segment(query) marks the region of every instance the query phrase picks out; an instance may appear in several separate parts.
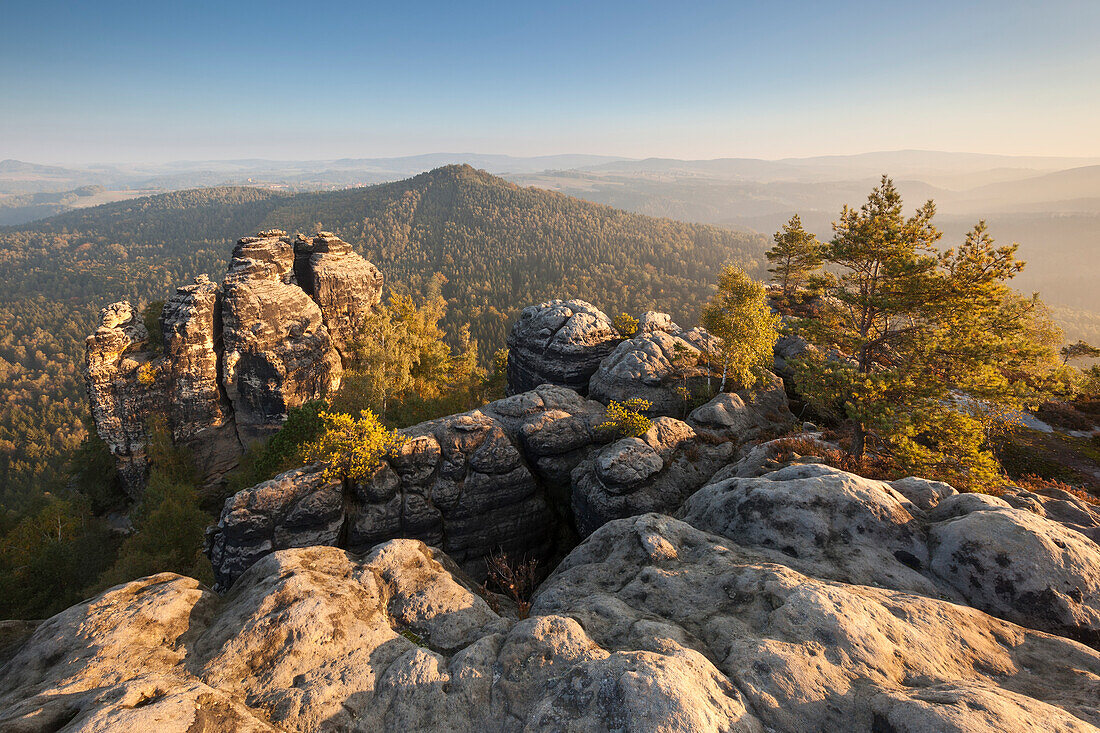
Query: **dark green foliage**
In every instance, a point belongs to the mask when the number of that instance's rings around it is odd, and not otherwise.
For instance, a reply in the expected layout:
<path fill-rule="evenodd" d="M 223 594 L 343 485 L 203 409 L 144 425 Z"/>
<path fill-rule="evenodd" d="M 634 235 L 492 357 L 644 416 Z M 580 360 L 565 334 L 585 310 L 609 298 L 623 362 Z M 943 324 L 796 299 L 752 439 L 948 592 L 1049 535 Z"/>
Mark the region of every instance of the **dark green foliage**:
<path fill-rule="evenodd" d="M 142 312 L 143 323 L 148 333 L 148 349 L 154 353 L 162 353 L 164 346 L 164 339 L 161 321 L 161 315 L 165 304 L 163 300 L 157 300 L 149 303 Z"/>
<path fill-rule="evenodd" d="M 15 618 L 45 618 L 87 597 L 87 588 L 111 562 L 118 543 L 103 521 L 93 516 L 87 503 L 78 496 L 67 499 L 54 499 L 38 511 L 25 517 L 0 538 L 0 619 Z"/>
<path fill-rule="evenodd" d="M 150 467 L 144 495 L 132 514 L 135 531 L 123 541 L 114 564 L 103 574 L 98 585 L 99 589 L 154 573 L 170 571 L 196 578 L 209 584 L 213 582 L 212 570 L 202 550 L 205 527 L 214 519 L 200 509 L 195 472 L 191 458 L 185 451 L 173 445 L 167 428 L 161 423 L 151 423 L 147 432 L 148 440 L 146 451 Z"/>
<path fill-rule="evenodd" d="M 227 477 L 227 496 L 271 478 L 300 464 L 298 451 L 302 446 L 316 439 L 324 428 L 320 413 L 329 409 L 329 403 L 317 400 L 289 410 L 287 420 L 279 431 L 265 442 L 254 446 L 243 457 L 240 466 Z"/>
<path fill-rule="evenodd" d="M 111 454 L 107 446 L 93 430 L 89 429 L 87 436 L 83 442 L 73 453 L 67 468 L 72 474 L 74 488 L 89 501 L 92 511 L 96 514 L 101 514 L 108 510 L 124 507 L 126 499 L 118 477 L 116 459 Z"/>

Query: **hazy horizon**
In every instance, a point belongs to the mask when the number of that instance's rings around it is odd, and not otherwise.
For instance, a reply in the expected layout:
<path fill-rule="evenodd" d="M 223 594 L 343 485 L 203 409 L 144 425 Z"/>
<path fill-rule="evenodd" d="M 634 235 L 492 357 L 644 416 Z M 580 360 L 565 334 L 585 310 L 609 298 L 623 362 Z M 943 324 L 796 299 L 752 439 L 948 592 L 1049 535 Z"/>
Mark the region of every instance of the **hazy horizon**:
<path fill-rule="evenodd" d="M 802 157 L 911 149 L 1036 156 L 1100 157 L 1094 117 L 1100 105 L 1100 51 L 1093 36 L 1100 25 L 1100 3 L 932 3 L 902 7 L 848 0 L 826 6 L 810 3 L 583 4 L 530 7 L 494 2 L 471 9 L 436 2 L 401 8 L 338 3 L 305 7 L 243 3 L 164 6 L 119 2 L 79 5 L 51 2 L 7 5 L 0 35 L 0 157 L 57 165 L 241 159 L 312 160 L 410 156 L 428 151 L 477 151 L 521 157 L 578 154 L 686 159 Z"/>

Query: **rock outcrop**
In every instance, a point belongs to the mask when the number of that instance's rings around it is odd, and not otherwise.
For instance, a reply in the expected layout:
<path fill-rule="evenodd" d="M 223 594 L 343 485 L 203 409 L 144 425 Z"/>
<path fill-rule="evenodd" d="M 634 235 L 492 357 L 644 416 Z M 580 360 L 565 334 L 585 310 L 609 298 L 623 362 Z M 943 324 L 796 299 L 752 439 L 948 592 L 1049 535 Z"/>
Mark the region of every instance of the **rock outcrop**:
<path fill-rule="evenodd" d="M 620 439 L 594 452 L 572 472 L 572 509 L 578 532 L 585 537 L 610 520 L 650 512 L 672 513 L 689 496 L 702 486 L 735 453 L 735 444 L 730 442 L 716 443 L 699 439 L 691 426 L 673 418 L 659 417 L 643 436 Z"/>
<path fill-rule="evenodd" d="M 88 391 L 91 413 L 99 436 L 116 459 L 121 483 L 128 494 L 136 499 L 141 495 L 147 463 L 145 452 L 147 421 L 152 416 L 164 415 L 166 411 L 165 385 L 157 357 L 146 350 L 149 336 L 140 316 L 127 302 L 117 302 L 101 310 L 101 323 L 94 334 L 86 338 L 85 349 L 86 358 L 84 374 Z"/>
<path fill-rule="evenodd" d="M 331 233 L 323 231 L 311 238 L 299 234 L 294 243 L 294 267 L 297 284 L 318 304 L 333 344 L 345 358 L 349 356 L 372 309 L 380 303 L 383 280 L 381 272 L 372 264 L 353 252 L 351 246 Z"/>
<path fill-rule="evenodd" d="M 470 576 L 485 577 L 485 557 L 495 554 L 546 561 L 564 545 L 570 519 L 568 512 L 569 471 L 590 452 L 597 437 L 593 428 L 604 415 L 603 406 L 585 400 L 571 390 L 549 386 L 491 403 L 478 410 L 423 423 L 401 431 L 408 442 L 380 464 L 370 478 L 347 484 L 323 480 L 321 465 L 293 470 L 228 498 L 217 525 L 208 531 L 207 550 L 220 589 L 227 589 L 252 563 L 278 549 L 324 544 L 364 553 L 377 543 L 398 537 L 415 538 L 445 550 Z"/>
<path fill-rule="evenodd" d="M 568 387 L 582 394 L 587 394 L 589 380 L 602 361 L 621 340 L 608 315 L 584 300 L 553 300 L 525 308 L 512 328 L 507 340 L 509 350 L 507 374 L 509 395 L 533 390 L 541 384 L 550 384 Z"/>
<path fill-rule="evenodd" d="M 649 730 L 678 732 L 713 731 L 897 730 L 912 731 L 1089 731 L 1100 723 L 1100 653 L 1076 642 L 1030 630 L 959 605 L 897 591 L 816 579 L 774 562 L 727 539 L 665 516 L 648 514 L 607 523 L 568 556 L 536 593 L 529 618 L 520 620 L 508 601 L 479 591 L 444 554 L 413 540 L 393 540 L 360 557 L 329 546 L 283 550 L 266 556 L 241 576 L 231 593 L 220 598 L 192 580 L 167 573 L 118 586 L 43 623 L 0 672 L 0 728 L 7 730 L 310 731 L 343 730 L 460 732 Z"/>
<path fill-rule="evenodd" d="M 673 333 L 657 328 L 652 328 L 618 344 L 608 357 L 600 362 L 597 370 L 592 374 L 588 387 L 589 397 L 605 402 L 611 400 L 622 401 L 633 398 L 647 399 L 651 404 L 647 415 L 684 418 L 690 410 L 691 395 L 700 394 L 708 385 L 716 391 L 721 380 L 720 366 L 717 372 L 706 356 L 714 352 L 716 339 L 701 328 Z"/>
<path fill-rule="evenodd" d="M 166 375 L 169 411 L 168 420 L 174 441 L 188 448 L 207 479 L 222 475 L 236 465 L 241 450 L 231 406 L 219 378 L 219 356 L 222 352 L 221 305 L 219 288 L 204 275 L 195 279 L 193 284 L 181 287 L 164 305 L 161 320 L 164 348 L 163 370 Z"/>
<path fill-rule="evenodd" d="M 154 352 L 140 314 L 127 302 L 115 303 L 103 311 L 101 327 L 86 342 L 86 378 L 91 409 L 97 432 L 117 459 L 124 486 L 132 496 L 139 496 L 144 485 L 146 433 L 149 421 L 165 421 L 175 443 L 188 448 L 207 483 L 215 482 L 236 465 L 243 447 L 278 430 L 290 408 L 327 396 L 339 385 L 343 369 L 340 350 L 347 351 L 368 314 L 380 301 L 381 273 L 329 232 L 293 240 L 277 229 L 240 240 L 221 288 L 204 275 L 178 290 L 166 301 L 160 318 L 164 352 Z"/>
<path fill-rule="evenodd" d="M 538 591 L 531 611 L 535 615 L 563 614 L 576 619 L 597 644 L 608 649 L 689 649 L 699 653 L 732 684 L 758 724 L 780 731 L 843 730 L 967 731 L 988 730 L 1094 730 L 1100 723 L 1100 653 L 1071 641 L 1031 631 L 963 606 L 899 591 L 818 580 L 740 546 L 734 539 L 707 533 L 674 519 L 652 514 L 608 523 L 570 554 Z"/>
<path fill-rule="evenodd" d="M 222 359 L 226 391 L 233 406 L 238 434 L 246 446 L 271 434 L 285 419 L 288 409 L 331 394 L 339 387 L 342 377 L 342 365 L 317 304 L 296 282 L 294 276 L 294 249 L 282 231 L 273 230 L 239 240 L 223 283 L 222 313 L 224 352 Z"/>
<path fill-rule="evenodd" d="M 790 431 L 797 422 L 790 409 L 782 380 L 772 374 L 762 386 L 735 392 L 721 393 L 706 403 L 691 412 L 686 421 L 699 433 L 713 439 L 745 443 L 766 437 L 780 435 Z"/>

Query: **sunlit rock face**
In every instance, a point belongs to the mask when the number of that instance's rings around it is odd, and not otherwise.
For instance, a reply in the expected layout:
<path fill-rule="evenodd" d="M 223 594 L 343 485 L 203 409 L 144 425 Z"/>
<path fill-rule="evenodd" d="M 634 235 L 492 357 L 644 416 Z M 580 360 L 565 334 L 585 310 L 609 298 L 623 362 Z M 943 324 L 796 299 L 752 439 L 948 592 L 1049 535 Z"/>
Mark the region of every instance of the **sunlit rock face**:
<path fill-rule="evenodd" d="M 354 252 L 351 245 L 328 232 L 320 232 L 315 237 L 298 236 L 294 242 L 295 261 L 294 266 L 297 284 L 314 299 L 320 309 L 334 347 L 346 358 L 351 355 L 357 339 L 362 337 L 362 328 L 371 311 L 380 303 L 383 280 L 382 273 L 372 264 Z"/>
<path fill-rule="evenodd" d="M 163 422 L 176 444 L 188 448 L 205 483 L 213 484 L 236 465 L 244 447 L 277 431 L 291 408 L 332 394 L 342 381 L 342 353 L 349 354 L 365 320 L 380 298 L 382 277 L 377 268 L 352 251 L 350 245 L 329 233 L 293 239 L 277 229 L 240 240 L 221 287 L 202 275 L 167 298 L 160 319 L 164 350 L 154 351 L 140 313 L 127 302 L 113 304 L 104 310 L 102 326 L 87 340 L 85 373 L 95 428 L 117 459 L 126 490 L 140 496 L 146 471 L 145 448 L 150 421 Z"/>
<path fill-rule="evenodd" d="M 568 555 L 535 593 L 528 618 L 521 619 L 516 605 L 475 585 L 446 554 L 413 539 L 390 540 L 360 555 L 333 547 L 285 548 L 262 557 L 238 578 L 231 592 L 221 597 L 190 579 L 166 572 L 113 588 L 42 623 L 0 669 L 0 730 L 481 731 L 751 731 L 864 730 L 945 731 L 1091 731 L 1100 723 L 1100 653 L 1076 642 L 1018 626 L 969 607 L 918 594 L 815 578 L 721 535 L 702 531 L 681 520 L 653 513 L 608 522 Z"/>
<path fill-rule="evenodd" d="M 85 375 L 90 409 L 97 433 L 117 461 L 119 476 L 125 491 L 133 498 L 139 498 L 143 491 L 147 461 L 145 453 L 148 416 L 165 414 L 167 398 L 165 382 L 158 356 L 146 350 L 149 336 L 139 313 L 127 302 L 116 302 L 101 310 L 101 324 L 85 343 Z"/>
<path fill-rule="evenodd" d="M 197 278 L 193 284 L 180 287 L 166 302 L 161 316 L 169 408 L 169 427 L 175 442 L 188 448 L 207 481 L 219 478 L 236 465 L 241 451 L 231 406 L 219 379 L 219 356 L 222 352 L 221 306 L 219 287 L 204 275 Z"/>
<path fill-rule="evenodd" d="M 237 428 L 242 444 L 247 445 L 271 434 L 284 421 L 288 409 L 328 395 L 338 388 L 342 378 L 342 365 L 317 303 L 296 283 L 294 273 L 294 248 L 283 231 L 273 230 L 239 240 L 223 283 L 222 319 L 224 354 L 222 358 L 225 388 L 234 411 Z"/>

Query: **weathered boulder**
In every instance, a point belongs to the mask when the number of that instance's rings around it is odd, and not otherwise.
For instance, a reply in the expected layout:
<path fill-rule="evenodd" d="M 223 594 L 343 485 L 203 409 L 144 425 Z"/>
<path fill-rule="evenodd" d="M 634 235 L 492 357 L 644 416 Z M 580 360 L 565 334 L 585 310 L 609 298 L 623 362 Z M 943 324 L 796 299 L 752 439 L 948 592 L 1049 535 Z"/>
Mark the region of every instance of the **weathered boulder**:
<path fill-rule="evenodd" d="M 773 347 L 774 363 L 772 370 L 788 384 L 794 379 L 794 368 L 792 361 L 816 350 L 817 349 L 800 336 L 792 334 L 780 335 Z"/>
<path fill-rule="evenodd" d="M 85 343 L 85 376 L 90 408 L 97 433 L 116 459 L 121 483 L 128 495 L 137 500 L 143 492 L 147 462 L 145 451 L 149 417 L 162 416 L 167 412 L 166 384 L 160 357 L 145 350 L 149 337 L 140 314 L 127 302 L 116 302 L 101 310 L 101 324 Z"/>
<path fill-rule="evenodd" d="M 382 274 L 375 266 L 353 251 L 352 246 L 331 233 L 322 231 L 312 238 L 300 234 L 294 242 L 294 269 L 297 283 L 319 306 L 333 344 L 345 358 L 349 357 L 356 340 L 361 337 L 361 329 L 373 308 L 380 303 L 383 280 Z"/>
<path fill-rule="evenodd" d="M 661 331 L 674 334 L 679 333 L 683 330 L 674 322 L 669 314 L 653 311 L 647 311 L 638 318 L 638 333 L 643 334 L 655 331 Z"/>
<path fill-rule="evenodd" d="M 929 563 L 925 531 L 918 520 L 916 507 L 888 484 L 860 477 L 826 465 L 791 465 L 756 478 L 731 478 L 707 485 L 688 498 L 678 515 L 695 527 L 730 539 L 743 547 L 769 550 L 777 560 L 815 577 L 865 585 L 875 585 L 937 597 L 942 593 L 935 583 L 924 575 Z"/>
<path fill-rule="evenodd" d="M 662 330 L 650 330 L 620 343 L 599 365 L 588 385 L 588 395 L 602 402 L 613 400 L 621 402 L 633 398 L 647 399 L 651 404 L 646 415 L 686 418 L 693 395 L 702 393 L 708 385 L 717 390 L 722 375 L 709 364 L 706 354 L 712 351 L 714 338 L 699 328 L 673 334 Z"/>
<path fill-rule="evenodd" d="M 314 465 L 289 471 L 236 494 L 227 500 L 217 523 L 207 529 L 206 550 L 214 571 L 216 589 L 225 590 L 248 568 L 258 560 L 276 550 L 317 545 L 341 546 L 345 534 L 346 511 L 343 482 L 324 479 L 322 466 Z"/>
<path fill-rule="evenodd" d="M 1026 510 L 1057 522 L 1088 537 L 1100 545 L 1100 505 L 1086 501 L 1064 490 L 1051 486 L 1032 491 L 1010 486 L 1000 494 L 1000 499 L 1008 505 L 1018 509 Z"/>
<path fill-rule="evenodd" d="M 586 536 L 610 520 L 654 511 L 671 513 L 690 495 L 708 481 L 717 468 L 730 459 L 734 451 L 733 443 L 700 440 L 691 426 L 673 418 L 659 417 L 644 435 L 617 440 L 593 453 L 573 470 L 571 499 L 575 524 L 581 536 Z"/>
<path fill-rule="evenodd" d="M 974 607 L 1027 626 L 1071 637 L 1094 646 L 1100 646 L 1100 547 L 1083 535 L 1056 522 L 1024 510 L 992 506 L 933 524 L 930 530 L 931 571 L 943 579 Z"/>
<path fill-rule="evenodd" d="M 507 340 L 509 350 L 507 370 L 509 395 L 525 392 L 544 384 L 563 385 L 586 395 L 590 378 L 602 361 L 621 339 L 608 316 L 590 303 L 582 300 L 554 300 L 525 308 L 512 328 Z"/>
<path fill-rule="evenodd" d="M 118 587 L 48 620 L 0 672 L 0 729 L 93 731 L 111 729 L 290 731 L 345 730 L 482 732 L 536 730 L 762 731 L 734 686 L 699 652 L 657 639 L 638 649 L 604 650 L 570 617 L 546 615 L 517 622 L 513 613 L 497 614 L 446 556 L 412 540 L 384 543 L 359 559 L 333 547 L 286 550 L 265 557 L 243 576 L 232 594 L 221 600 L 188 579 L 166 573 Z"/>
<path fill-rule="evenodd" d="M 1100 653 L 1074 642 L 1016 626 L 963 606 L 902 592 L 819 580 L 770 561 L 767 557 L 668 517 L 649 514 L 607 523 L 573 551 L 538 590 L 532 609 L 534 615 L 561 614 L 575 618 L 595 642 L 608 649 L 635 649 L 655 644 L 694 650 L 711 660 L 743 696 L 748 710 L 769 730 L 890 730 L 884 722 L 897 720 L 900 730 L 986 730 L 985 721 L 1004 723 L 1004 730 L 1089 730 L 1100 723 Z M 1015 712 L 1036 712 L 1038 717 L 1016 720 Z"/>
<path fill-rule="evenodd" d="M 179 287 L 174 295 L 165 302 L 161 317 L 164 348 L 164 364 L 169 408 L 168 423 L 175 443 L 188 447 L 205 481 L 215 480 L 237 465 L 241 450 L 229 401 L 219 382 L 218 362 L 222 349 L 220 294 L 218 286 L 203 275 L 196 278 L 193 284 Z"/>
<path fill-rule="evenodd" d="M 910 476 L 888 483 L 893 489 L 901 494 L 920 510 L 926 512 L 930 511 L 940 504 L 945 499 L 958 495 L 958 491 L 946 483 Z"/>
<path fill-rule="evenodd" d="M 359 482 L 353 488 L 354 510 L 348 522 L 347 547 L 360 552 L 381 541 L 397 537 L 415 537 L 443 549 L 468 572 L 477 577 L 485 577 L 484 557 L 497 552 L 519 559 L 525 556 L 542 561 L 548 557 L 556 538 L 558 518 L 516 445 L 501 423 L 481 410 L 424 423 L 402 431 L 409 440 L 399 453 L 383 463 L 370 480 Z"/>
<path fill-rule="evenodd" d="M 288 409 L 331 394 L 341 383 L 342 364 L 324 323 L 320 307 L 294 282 L 294 249 L 283 231 L 271 230 L 238 241 L 223 286 L 222 315 L 224 348 L 223 363 L 224 387 L 233 406 L 237 430 L 242 443 L 246 446 L 273 433 L 285 420 Z"/>
<path fill-rule="evenodd" d="M 734 392 L 721 393 L 705 404 L 692 411 L 686 420 L 699 434 L 740 444 L 766 437 L 782 434 L 793 428 L 797 421 L 791 412 L 782 380 L 771 375 L 761 386 Z"/>
<path fill-rule="evenodd" d="M 550 385 L 542 385 L 534 390 L 505 398 L 486 405 L 482 410 L 500 423 L 509 433 L 553 505 L 570 519 L 571 474 L 573 469 L 599 445 L 609 442 L 611 435 L 596 429 L 606 418 L 606 409 L 603 404 L 584 398 L 572 389 Z"/>
<path fill-rule="evenodd" d="M 180 730 L 307 731 L 338 730 L 499 732 L 629 730 L 673 732 L 794 730 L 1015 731 L 1095 730 L 1100 721 L 1100 652 L 1063 638 L 1023 628 L 964 606 L 898 591 L 820 580 L 773 561 L 772 557 L 666 516 L 650 514 L 606 523 L 568 556 L 538 591 L 525 621 L 505 598 L 481 592 L 444 553 L 412 540 L 393 540 L 357 557 L 332 546 L 279 550 L 251 565 L 226 596 L 218 597 L 192 580 L 167 573 L 117 586 L 42 623 L 0 670 L 0 730 Z"/>

